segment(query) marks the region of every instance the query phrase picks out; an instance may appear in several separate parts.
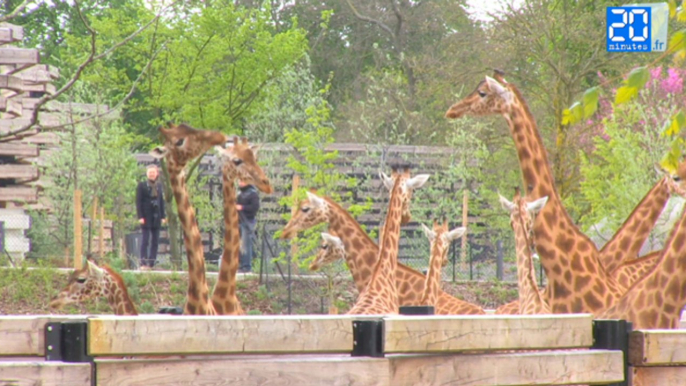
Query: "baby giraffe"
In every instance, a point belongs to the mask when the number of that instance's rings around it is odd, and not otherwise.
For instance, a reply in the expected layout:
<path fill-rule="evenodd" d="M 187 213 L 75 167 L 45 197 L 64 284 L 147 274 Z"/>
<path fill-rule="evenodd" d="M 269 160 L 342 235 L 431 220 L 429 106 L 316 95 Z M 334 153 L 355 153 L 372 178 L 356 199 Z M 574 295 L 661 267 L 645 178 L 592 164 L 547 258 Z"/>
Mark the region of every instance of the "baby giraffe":
<path fill-rule="evenodd" d="M 345 260 L 346 254 L 344 245 L 341 239 L 326 232 L 321 232 L 322 240 L 319 250 L 314 260 L 309 267 L 310 270 L 317 270 L 324 266 L 332 263 L 340 259 Z"/>
<path fill-rule="evenodd" d="M 433 230 L 422 224 L 422 228 L 430 243 L 430 262 L 429 269 L 426 276 L 424 290 L 422 294 L 420 305 L 436 306 L 441 288 L 441 268 L 448 264 L 447 254 L 452 241 L 462 236 L 466 232 L 466 227 L 461 227 L 448 231 L 448 224 L 446 219 L 441 226 L 434 220 Z"/>
<path fill-rule="evenodd" d="M 517 264 L 519 299 L 519 314 L 551 314 L 550 306 L 540 292 L 536 282 L 532 251 L 534 247 L 532 234 L 535 215 L 544 207 L 548 199 L 547 195 L 532 202 L 528 202 L 519 195 L 519 190 L 517 189 L 512 203 L 500 195 L 500 200 L 502 207 L 510 212 L 510 220 L 515 236 L 515 243 Z"/>
<path fill-rule="evenodd" d="M 93 261 L 85 260 L 82 268 L 73 272 L 70 276 L 67 284 L 53 300 L 49 304 L 50 308 L 56 309 L 60 309 L 65 305 L 73 303 L 81 303 L 87 300 L 98 297 L 105 297 L 110 307 L 116 315 L 139 315 L 129 295 L 125 284 L 121 276 L 108 266 L 98 267 Z"/>

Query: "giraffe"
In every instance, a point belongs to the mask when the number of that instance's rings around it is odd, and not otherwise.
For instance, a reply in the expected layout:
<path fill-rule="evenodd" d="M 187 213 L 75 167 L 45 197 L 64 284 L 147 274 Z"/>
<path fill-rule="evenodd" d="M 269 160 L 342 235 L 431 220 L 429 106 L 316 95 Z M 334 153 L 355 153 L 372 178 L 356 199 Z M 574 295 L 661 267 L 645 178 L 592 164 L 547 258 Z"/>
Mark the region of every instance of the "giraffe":
<path fill-rule="evenodd" d="M 615 303 L 599 314 L 599 318 L 608 319 L 624 319 L 633 323 L 633 329 L 678 329 L 680 324 L 681 311 L 686 304 L 686 209 L 674 227 L 661 253 L 656 266 L 645 276 L 637 282 Z"/>
<path fill-rule="evenodd" d="M 368 314 L 398 314 L 399 310 L 398 293 L 396 285 L 395 274 L 397 266 L 398 244 L 400 232 L 400 226 L 409 222 L 411 217 L 409 213 L 409 204 L 414 189 L 420 188 L 429 178 L 428 174 L 420 175 L 410 178 L 410 170 L 406 168 L 402 173 L 393 171 L 391 179 L 381 172 L 382 179 L 387 188 L 392 184 L 390 197 L 386 216 L 383 228 L 383 236 L 378 250 L 377 261 L 368 284 L 360 294 L 355 304 L 347 313 L 351 315 Z"/>
<path fill-rule="evenodd" d="M 527 197 L 533 200 L 548 196 L 548 203 L 535 218 L 533 230 L 535 247 L 548 278 L 548 299 L 552 313 L 591 313 L 595 315 L 608 307 L 619 299 L 625 290 L 615 279 L 608 274 L 600 263 L 598 250 L 594 243 L 578 229 L 569 216 L 562 204 L 555 188 L 546 150 L 543 144 L 534 119 L 519 91 L 510 82 L 505 86 L 493 78 L 486 76 L 472 93 L 449 108 L 446 114 L 447 118 L 456 119 L 466 115 L 482 116 L 501 113 L 507 122 L 516 147 Z"/>
<path fill-rule="evenodd" d="M 466 227 L 459 227 L 449 231 L 447 220 L 444 219 L 444 223 L 440 225 L 434 220 L 433 229 L 429 229 L 426 225 L 421 224 L 423 230 L 430 243 L 430 255 L 429 268 L 427 273 L 423 292 L 421 297 L 420 304 L 435 307 L 438 301 L 441 284 L 441 271 L 442 267 L 447 265 L 448 261 L 447 256 L 448 250 L 452 241 L 462 236 L 466 232 Z"/>
<path fill-rule="evenodd" d="M 345 246 L 340 238 L 325 232 L 321 232 L 322 241 L 319 250 L 315 258 L 312 262 L 309 267 L 310 270 L 317 270 L 324 266 L 340 259 L 345 259 L 346 255 Z"/>
<path fill-rule="evenodd" d="M 548 200 L 547 196 L 528 203 L 519 193 L 518 188 L 512 203 L 501 195 L 500 200 L 502 207 L 510 212 L 510 222 L 514 232 L 517 263 L 519 300 L 518 313 L 526 315 L 551 313 L 550 307 L 536 282 L 533 261 L 532 229 L 534 217 L 545 205 Z"/>
<path fill-rule="evenodd" d="M 236 295 L 236 275 L 239 263 L 240 245 L 240 239 L 238 215 L 236 208 L 236 197 L 235 180 L 240 179 L 249 184 L 255 185 L 262 192 L 271 194 L 273 190 L 270 182 L 258 164 L 256 156 L 259 146 L 250 146 L 246 137 L 239 141 L 238 137 L 234 137 L 232 146 L 225 148 L 221 146 L 215 146 L 215 150 L 222 162 L 224 233 L 224 243 L 218 278 L 213 291 L 211 299 L 214 309 L 218 315 L 242 315 L 244 312 Z"/>
<path fill-rule="evenodd" d="M 201 237 L 197 223 L 194 209 L 191 204 L 186 187 L 184 168 L 189 161 L 201 155 L 214 146 L 221 145 L 227 141 L 226 136 L 218 132 L 195 129 L 185 124 L 178 124 L 168 123 L 167 128 L 160 126 L 159 131 L 164 141 L 164 145 L 153 149 L 150 153 L 154 158 L 165 158 L 170 178 L 171 185 L 177 206 L 179 218 L 182 226 L 188 264 L 189 276 L 189 283 L 186 302 L 184 306 L 184 314 L 191 315 L 215 315 L 216 311 L 209 299 L 209 292 L 206 278 L 204 252 Z"/>
<path fill-rule="evenodd" d="M 297 233 L 313 227 L 321 223 L 329 223 L 329 233 L 339 236 L 344 245 L 346 253 L 344 257 L 353 277 L 358 292 L 362 293 L 370 280 L 373 269 L 376 263 L 379 248 L 353 217 L 335 201 L 328 197 L 320 197 L 312 192 L 307 192 L 307 198 L 301 202 L 297 211 L 282 231 L 281 238 L 286 239 L 294 237 Z M 396 284 L 400 306 L 420 305 L 420 299 L 424 288 L 425 276 L 403 264 L 398 263 L 396 273 Z M 441 290 L 435 310 L 436 314 L 485 314 L 483 308 L 474 304 L 460 300 Z"/>
<path fill-rule="evenodd" d="M 76 303 L 81 303 L 87 300 L 99 297 L 105 297 L 110 307 L 116 315 L 139 315 L 129 295 L 125 284 L 121 276 L 108 266 L 98 267 L 94 261 L 85 260 L 82 268 L 72 272 L 67 283 L 57 296 L 53 298 L 49 304 L 49 308 L 60 309 L 67 304 Z"/>

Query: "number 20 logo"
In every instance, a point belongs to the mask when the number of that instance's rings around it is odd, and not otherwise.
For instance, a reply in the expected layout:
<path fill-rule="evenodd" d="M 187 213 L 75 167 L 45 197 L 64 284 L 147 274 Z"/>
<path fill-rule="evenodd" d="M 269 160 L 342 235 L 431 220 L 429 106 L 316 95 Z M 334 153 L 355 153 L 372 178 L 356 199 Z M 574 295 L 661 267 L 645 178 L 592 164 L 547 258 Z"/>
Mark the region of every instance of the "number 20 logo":
<path fill-rule="evenodd" d="M 631 42 L 644 42 L 648 40 L 649 36 L 649 14 L 646 9 L 612 9 L 611 11 L 613 14 L 622 16 L 622 21 L 612 23 L 609 28 L 609 37 L 612 42 L 623 42 L 627 40 L 622 36 L 617 36 L 615 33 L 615 29 L 622 29 L 629 25 L 629 33 L 628 37 Z M 640 36 L 637 36 L 633 25 L 639 17 L 641 17 L 644 25 L 642 30 Z"/>

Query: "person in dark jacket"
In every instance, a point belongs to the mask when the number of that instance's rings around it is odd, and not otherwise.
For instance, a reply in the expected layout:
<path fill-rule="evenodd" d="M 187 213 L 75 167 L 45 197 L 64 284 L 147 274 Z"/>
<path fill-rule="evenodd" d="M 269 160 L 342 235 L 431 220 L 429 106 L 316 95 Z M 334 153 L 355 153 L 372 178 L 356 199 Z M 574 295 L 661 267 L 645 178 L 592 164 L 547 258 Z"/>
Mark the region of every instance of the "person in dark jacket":
<path fill-rule="evenodd" d="M 256 215 L 260 206 L 260 201 L 257 189 L 252 185 L 247 184 L 239 180 L 239 193 L 237 197 L 237 204 L 236 208 L 239 215 L 239 222 L 241 238 L 241 249 L 239 267 L 239 272 L 247 273 L 252 271 L 253 243 L 253 239 L 256 227 Z"/>
<path fill-rule="evenodd" d="M 149 270 L 155 265 L 158 247 L 160 228 L 162 224 L 166 223 L 166 218 L 162 187 L 158 179 L 158 170 L 156 165 L 148 165 L 146 172 L 147 180 L 139 183 L 137 187 L 136 198 L 137 217 L 141 227 L 142 233 L 142 238 L 140 254 L 140 270 Z"/>

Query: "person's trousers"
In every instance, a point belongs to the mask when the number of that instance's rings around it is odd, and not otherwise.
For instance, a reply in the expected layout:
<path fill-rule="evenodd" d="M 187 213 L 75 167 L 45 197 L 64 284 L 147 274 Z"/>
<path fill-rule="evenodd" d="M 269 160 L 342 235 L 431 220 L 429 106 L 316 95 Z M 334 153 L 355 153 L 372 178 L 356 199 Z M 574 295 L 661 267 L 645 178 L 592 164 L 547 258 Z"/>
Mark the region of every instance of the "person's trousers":
<path fill-rule="evenodd" d="M 255 229 L 256 225 L 256 221 L 254 220 L 252 221 L 241 221 L 240 225 L 241 247 L 240 252 L 239 269 L 248 271 L 252 269 L 251 264 L 252 264 L 253 250 L 253 236 Z"/>
<path fill-rule="evenodd" d="M 140 254 L 140 265 L 142 266 L 153 267 L 156 261 L 156 257 L 157 257 L 160 228 L 142 227 L 142 238 Z"/>

